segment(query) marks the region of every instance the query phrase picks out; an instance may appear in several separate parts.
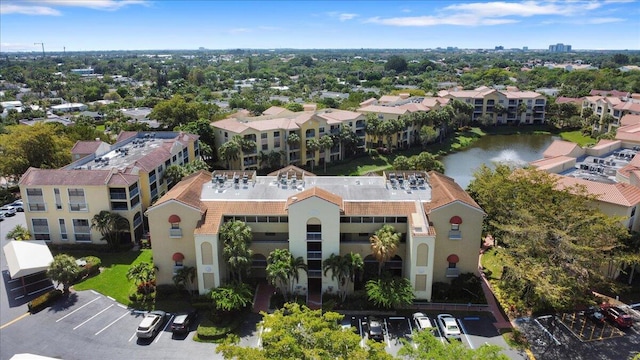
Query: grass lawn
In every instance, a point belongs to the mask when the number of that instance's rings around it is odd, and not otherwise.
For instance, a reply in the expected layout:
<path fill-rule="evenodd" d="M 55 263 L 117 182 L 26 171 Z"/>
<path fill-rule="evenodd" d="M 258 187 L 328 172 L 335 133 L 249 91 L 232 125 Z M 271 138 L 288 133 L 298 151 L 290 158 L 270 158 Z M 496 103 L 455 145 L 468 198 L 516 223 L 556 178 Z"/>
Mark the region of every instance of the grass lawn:
<path fill-rule="evenodd" d="M 500 279 L 502 275 L 503 268 L 500 259 L 499 249 L 495 247 L 485 252 L 482 256 L 482 265 L 485 269 L 486 274 L 488 279 Z"/>
<path fill-rule="evenodd" d="M 99 257 L 102 261 L 103 271 L 98 275 L 75 285 L 73 289 L 80 290 L 94 290 L 102 294 L 113 298 L 120 303 L 126 305 L 130 305 L 129 292 L 133 285 L 126 277 L 127 272 L 132 265 L 142 262 L 152 262 L 152 250 L 143 250 L 141 251 L 131 251 L 116 253 L 97 253 L 93 252 L 89 253 L 69 252 L 65 252 L 77 258 L 90 255 Z"/>
<path fill-rule="evenodd" d="M 596 144 L 597 140 L 589 136 L 584 136 L 580 130 L 572 131 L 560 132 L 559 136 L 564 140 L 576 143 L 581 146 L 584 146 L 590 144 Z"/>
<path fill-rule="evenodd" d="M 102 125 L 98 125 L 97 124 L 96 129 L 102 132 L 106 131 L 105 130 L 105 126 L 103 123 Z"/>

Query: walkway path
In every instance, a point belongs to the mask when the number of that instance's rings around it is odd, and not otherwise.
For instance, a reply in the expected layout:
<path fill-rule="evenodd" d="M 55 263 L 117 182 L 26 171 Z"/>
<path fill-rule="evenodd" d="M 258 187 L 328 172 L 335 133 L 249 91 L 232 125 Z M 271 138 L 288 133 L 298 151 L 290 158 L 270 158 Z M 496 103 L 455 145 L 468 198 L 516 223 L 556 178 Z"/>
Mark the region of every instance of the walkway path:
<path fill-rule="evenodd" d="M 256 292 L 254 298 L 253 308 L 253 312 L 258 313 L 262 311 L 268 312 L 269 308 L 269 304 L 271 295 L 275 292 L 275 288 L 273 285 L 265 283 L 260 283 L 257 287 Z"/>
<path fill-rule="evenodd" d="M 482 289 L 490 309 L 497 322 L 493 324 L 499 331 L 502 329 L 509 329 L 513 327 L 513 326 L 509 320 L 504 314 L 493 293 L 490 285 L 484 273 L 480 268 L 480 273 Z M 482 264 L 482 253 L 480 253 L 479 258 L 479 264 Z"/>

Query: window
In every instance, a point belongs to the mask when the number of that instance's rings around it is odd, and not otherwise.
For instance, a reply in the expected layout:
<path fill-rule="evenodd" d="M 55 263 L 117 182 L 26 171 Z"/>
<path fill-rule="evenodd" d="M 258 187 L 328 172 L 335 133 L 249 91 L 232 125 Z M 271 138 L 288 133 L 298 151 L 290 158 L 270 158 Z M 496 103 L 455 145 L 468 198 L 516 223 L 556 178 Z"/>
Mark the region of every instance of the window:
<path fill-rule="evenodd" d="M 68 189 L 69 201 L 70 211 L 79 212 L 88 212 L 88 205 L 85 200 L 85 194 L 83 189 Z"/>
<path fill-rule="evenodd" d="M 171 225 L 169 233 L 169 237 L 172 238 L 181 238 L 182 236 L 182 231 L 180 227 L 180 223 L 178 222 L 172 222 Z"/>
<path fill-rule="evenodd" d="M 60 190 L 58 188 L 54 188 L 54 196 L 57 210 L 61 210 L 62 208 L 62 203 L 60 194 Z"/>
<path fill-rule="evenodd" d="M 91 230 L 89 220 L 85 219 L 73 219 L 73 225 L 74 229 L 75 241 L 80 242 L 91 242 Z"/>
<path fill-rule="evenodd" d="M 133 220 L 133 227 L 136 228 L 142 223 L 142 217 L 140 212 L 139 212 L 135 214 Z"/>
<path fill-rule="evenodd" d="M 28 205 L 28 210 L 34 212 L 42 212 L 46 211 L 46 205 L 43 196 L 42 189 L 26 189 Z"/>
<path fill-rule="evenodd" d="M 262 150 L 264 151 L 268 150 L 268 144 L 262 144 Z"/>
<path fill-rule="evenodd" d="M 50 237 L 47 219 L 32 219 L 32 223 L 34 239 L 36 240 L 40 240 L 51 241 Z"/>
<path fill-rule="evenodd" d="M 268 134 L 266 133 L 261 133 L 261 139 L 266 139 L 268 138 Z"/>
<path fill-rule="evenodd" d="M 59 219 L 59 224 L 61 236 L 62 241 L 63 240 L 68 240 L 68 235 L 66 229 L 65 220 L 63 219 Z"/>
<path fill-rule="evenodd" d="M 111 200 L 126 200 L 127 198 L 126 189 L 124 188 L 110 188 L 109 191 Z"/>
<path fill-rule="evenodd" d="M 461 225 L 457 224 L 451 224 L 451 230 L 454 231 L 459 231 L 459 226 Z"/>
<path fill-rule="evenodd" d="M 131 208 L 135 207 L 140 202 L 139 197 L 137 194 L 136 196 L 132 198 L 130 204 L 131 202 Z"/>
<path fill-rule="evenodd" d="M 278 137 L 280 136 L 280 132 L 278 131 L 274 131 L 273 135 L 274 137 Z"/>

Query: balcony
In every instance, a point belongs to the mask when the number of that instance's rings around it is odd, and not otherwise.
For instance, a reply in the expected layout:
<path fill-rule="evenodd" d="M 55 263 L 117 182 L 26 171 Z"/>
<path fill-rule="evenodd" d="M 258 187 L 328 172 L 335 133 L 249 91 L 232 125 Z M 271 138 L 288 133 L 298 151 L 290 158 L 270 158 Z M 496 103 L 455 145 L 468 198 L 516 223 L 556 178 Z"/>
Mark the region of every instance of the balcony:
<path fill-rule="evenodd" d="M 322 270 L 308 270 L 308 277 L 311 278 L 321 278 L 322 276 Z"/>
<path fill-rule="evenodd" d="M 69 206 L 69 211 L 76 212 L 87 212 L 89 211 L 87 203 L 70 203 Z"/>
<path fill-rule="evenodd" d="M 180 270 L 184 268 L 184 266 L 182 265 L 174 265 L 173 268 L 173 275 L 177 275 L 177 274 Z"/>
<path fill-rule="evenodd" d="M 28 207 L 29 211 L 34 212 L 45 212 L 46 210 L 46 204 L 44 203 L 36 203 L 30 202 L 29 204 L 28 202 Z"/>
<path fill-rule="evenodd" d="M 170 229 L 169 233 L 169 237 L 172 238 L 182 238 L 182 229 L 178 228 L 176 229 Z"/>
<path fill-rule="evenodd" d="M 462 235 L 460 230 L 450 230 L 449 233 L 449 239 L 452 240 L 460 240 L 462 239 Z"/>
<path fill-rule="evenodd" d="M 307 241 L 322 241 L 322 234 L 319 232 L 307 232 Z"/>
<path fill-rule="evenodd" d="M 322 259 L 322 251 L 307 251 L 307 259 Z"/>
<path fill-rule="evenodd" d="M 446 271 L 446 277 L 449 278 L 457 278 L 459 275 L 459 269 L 455 268 L 447 268 Z"/>

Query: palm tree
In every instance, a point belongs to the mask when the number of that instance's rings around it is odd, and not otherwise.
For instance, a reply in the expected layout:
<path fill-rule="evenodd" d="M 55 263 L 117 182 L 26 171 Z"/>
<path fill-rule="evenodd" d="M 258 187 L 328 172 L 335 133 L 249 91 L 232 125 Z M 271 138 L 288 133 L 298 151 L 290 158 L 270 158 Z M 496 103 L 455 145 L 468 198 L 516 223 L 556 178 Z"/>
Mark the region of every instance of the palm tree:
<path fill-rule="evenodd" d="M 47 275 L 50 279 L 63 285 L 63 291 L 65 294 L 69 292 L 70 287 L 77 278 L 77 277 L 80 272 L 80 268 L 76 262 L 75 258 L 66 254 L 60 254 L 55 256 L 47 271 Z"/>
<path fill-rule="evenodd" d="M 210 295 L 215 304 L 216 309 L 220 311 L 231 312 L 235 312 L 241 310 L 251 304 L 253 299 L 252 289 L 247 284 L 241 283 L 237 284 L 230 284 L 224 285 L 212 290 Z"/>
<path fill-rule="evenodd" d="M 396 232 L 393 226 L 385 224 L 370 237 L 371 248 L 374 256 L 379 263 L 378 275 L 381 274 L 383 264 L 395 256 L 400 239 L 400 233 Z"/>
<path fill-rule="evenodd" d="M 234 221 L 229 221 L 223 224 L 220 231 L 220 236 L 223 243 L 223 257 L 228 264 L 230 272 L 236 276 L 239 283 L 243 282 L 243 274 L 247 274 L 251 265 L 253 252 L 249 248 L 252 241 L 252 233 L 251 228 L 241 221 L 236 220 Z"/>
<path fill-rule="evenodd" d="M 294 284 L 299 281 L 299 271 L 302 270 L 306 272 L 308 269 L 302 256 L 296 258 L 286 249 L 276 249 L 270 253 L 267 259 L 267 278 L 269 282 L 280 289 L 286 300 L 289 294 L 293 292 Z"/>
<path fill-rule="evenodd" d="M 237 142 L 233 141 L 229 141 L 219 146 L 219 156 L 220 160 L 227 162 L 227 168 L 230 168 L 230 164 L 232 160 L 237 160 L 240 153 L 241 147 Z"/>
<path fill-rule="evenodd" d="M 378 142 L 378 138 L 380 134 L 380 126 L 382 122 L 377 116 L 377 114 L 373 113 L 368 113 L 366 116 L 365 133 L 375 140 L 376 147 Z M 374 143 L 373 140 L 370 142 Z"/>
<path fill-rule="evenodd" d="M 292 147 L 299 145 L 301 140 L 297 133 L 290 133 L 287 137 L 286 142 L 288 147 L 286 157 L 286 159 L 285 159 L 287 163 L 290 163 L 290 152 Z"/>
<path fill-rule="evenodd" d="M 92 218 L 91 227 L 100 232 L 103 240 L 107 241 L 110 247 L 114 249 L 118 247 L 121 234 L 129 230 L 129 220 L 117 213 L 110 212 L 106 210 L 102 210 Z"/>
<path fill-rule="evenodd" d="M 193 286 L 192 286 L 195 282 L 197 272 L 195 267 L 188 266 L 184 266 L 176 272 L 173 278 L 174 283 L 178 289 L 185 289 L 191 293 L 193 292 Z"/>
<path fill-rule="evenodd" d="M 308 267 L 304 260 L 302 256 L 295 258 L 291 254 L 289 265 L 289 273 L 288 280 L 290 288 L 290 293 L 293 293 L 294 285 L 298 283 L 299 279 L 299 275 L 300 269 L 306 273 L 308 271 Z M 293 283 L 295 279 L 295 284 Z"/>
<path fill-rule="evenodd" d="M 152 263 L 142 262 L 132 266 L 128 271 L 126 275 L 127 279 L 136 283 L 136 285 L 142 285 L 143 290 L 145 296 L 151 293 L 153 288 L 152 284 L 155 279 L 156 273 L 156 269 Z"/>
<path fill-rule="evenodd" d="M 333 138 L 332 140 L 331 136 L 325 134 L 320 138 L 319 143 L 320 147 L 323 151 L 325 155 L 324 162 L 324 171 L 326 174 L 326 167 L 329 150 L 333 147 L 334 143 Z"/>
<path fill-rule="evenodd" d="M 21 225 L 16 225 L 12 230 L 7 233 L 6 238 L 8 240 L 14 240 L 18 241 L 27 240 L 31 239 L 31 235 L 27 228 Z"/>
<path fill-rule="evenodd" d="M 312 138 L 307 140 L 306 145 L 306 149 L 312 153 L 312 158 L 311 162 L 312 170 L 311 169 L 312 173 L 314 168 L 315 162 L 316 153 L 321 147 L 321 145 L 318 139 Z"/>
<path fill-rule="evenodd" d="M 186 174 L 185 168 L 177 164 L 173 164 L 166 168 L 162 176 L 165 180 L 170 188 L 182 179 Z"/>
<path fill-rule="evenodd" d="M 338 280 L 338 291 L 343 302 L 346 298 L 348 288 L 348 284 L 355 282 L 356 275 L 360 274 L 364 266 L 362 258 L 359 254 L 352 252 L 343 256 L 333 254 L 328 258 L 323 261 L 324 276 L 330 270 L 332 274 L 332 279 Z"/>

